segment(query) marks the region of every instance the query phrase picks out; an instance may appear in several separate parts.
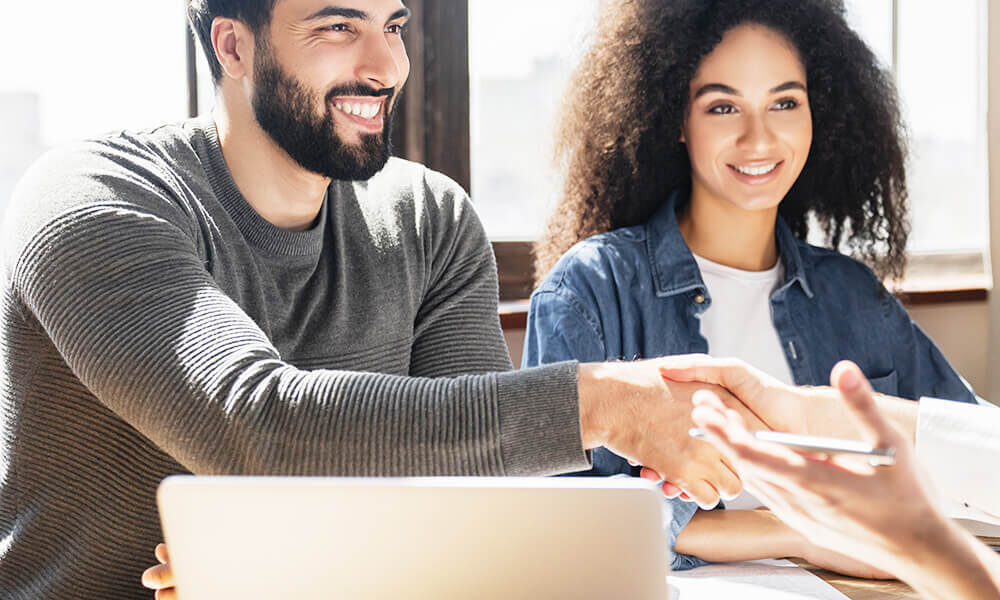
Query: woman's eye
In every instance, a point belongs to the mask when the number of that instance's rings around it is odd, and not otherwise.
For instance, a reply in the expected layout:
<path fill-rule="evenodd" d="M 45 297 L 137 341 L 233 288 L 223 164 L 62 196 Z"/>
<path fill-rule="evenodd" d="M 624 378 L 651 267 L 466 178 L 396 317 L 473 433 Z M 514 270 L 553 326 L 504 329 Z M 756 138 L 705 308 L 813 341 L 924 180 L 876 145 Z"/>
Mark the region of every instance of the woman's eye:
<path fill-rule="evenodd" d="M 708 112 L 712 114 L 726 115 L 736 113 L 736 107 L 730 104 L 719 104 L 721 105 L 716 105 L 709 108 Z"/>
<path fill-rule="evenodd" d="M 780 101 L 776 103 L 774 108 L 777 110 L 790 110 L 795 108 L 799 106 L 799 104 L 796 100 L 792 99 L 786 99 Z"/>

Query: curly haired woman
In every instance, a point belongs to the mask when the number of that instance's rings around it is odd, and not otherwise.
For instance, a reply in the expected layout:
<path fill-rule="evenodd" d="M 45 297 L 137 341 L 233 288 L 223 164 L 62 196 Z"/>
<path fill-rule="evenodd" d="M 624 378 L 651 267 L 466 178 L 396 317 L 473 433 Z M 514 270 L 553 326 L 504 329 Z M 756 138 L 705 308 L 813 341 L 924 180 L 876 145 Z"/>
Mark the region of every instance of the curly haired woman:
<path fill-rule="evenodd" d="M 871 51 L 846 23 L 843 4 L 835 0 L 626 0 L 606 4 L 595 40 L 574 76 L 565 101 L 558 149 L 566 167 L 565 192 L 537 249 L 537 273 L 545 276 L 532 297 L 524 356 L 524 366 L 574 359 L 586 361 L 697 353 L 737 357 L 790 384 L 823 385 L 830 370 L 841 358 L 855 361 L 879 392 L 912 399 L 930 396 L 973 402 L 973 392 L 880 281 L 882 277 L 902 275 L 908 231 L 906 216 L 905 147 L 894 85 Z M 682 498 L 668 502 L 674 570 L 719 561 L 798 555 L 833 569 L 866 576 L 879 574 L 851 560 L 811 546 L 744 494 L 722 511 L 702 510 Z M 638 468 L 604 449 L 595 453 L 593 475 L 638 474 Z M 827 249 L 805 243 L 809 231 L 823 234 Z M 680 482 L 689 490 L 706 482 Z"/>

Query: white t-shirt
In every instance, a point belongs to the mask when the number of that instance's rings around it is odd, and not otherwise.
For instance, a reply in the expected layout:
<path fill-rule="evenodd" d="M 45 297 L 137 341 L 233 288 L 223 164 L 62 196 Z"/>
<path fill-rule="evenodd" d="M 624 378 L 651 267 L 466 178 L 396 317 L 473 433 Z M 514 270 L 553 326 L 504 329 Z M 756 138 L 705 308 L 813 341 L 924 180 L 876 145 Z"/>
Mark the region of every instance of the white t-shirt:
<path fill-rule="evenodd" d="M 780 260 L 770 269 L 763 271 L 746 271 L 719 264 L 694 254 L 712 303 L 701 316 L 701 332 L 708 342 L 708 353 L 715 357 L 738 358 L 788 384 L 794 383 L 781 343 L 773 324 L 771 313 L 770 296 L 782 283 L 784 269 Z M 747 509 L 759 507 L 761 503 L 745 490 L 739 497 L 725 502 L 728 509 Z"/>

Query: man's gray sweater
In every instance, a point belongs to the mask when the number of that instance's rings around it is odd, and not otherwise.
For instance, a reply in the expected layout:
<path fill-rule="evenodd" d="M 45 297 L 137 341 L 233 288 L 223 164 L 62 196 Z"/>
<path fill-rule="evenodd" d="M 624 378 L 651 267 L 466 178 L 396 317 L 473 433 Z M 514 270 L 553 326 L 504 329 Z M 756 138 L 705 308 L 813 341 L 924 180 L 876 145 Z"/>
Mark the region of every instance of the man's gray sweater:
<path fill-rule="evenodd" d="M 138 580 L 161 536 L 154 497 L 159 480 L 173 473 L 323 475 L 514 475 L 555 473 L 588 467 L 580 438 L 575 363 L 511 373 L 497 314 L 496 272 L 490 246 L 464 192 L 454 182 L 417 164 L 395 159 L 367 183 L 333 182 L 315 226 L 304 232 L 287 232 L 268 223 L 249 206 L 228 172 L 212 120 L 200 119 L 143 133 L 125 133 L 52 152 L 36 164 L 18 186 L 4 224 L 0 270 L 0 598 L 148 599 Z"/>

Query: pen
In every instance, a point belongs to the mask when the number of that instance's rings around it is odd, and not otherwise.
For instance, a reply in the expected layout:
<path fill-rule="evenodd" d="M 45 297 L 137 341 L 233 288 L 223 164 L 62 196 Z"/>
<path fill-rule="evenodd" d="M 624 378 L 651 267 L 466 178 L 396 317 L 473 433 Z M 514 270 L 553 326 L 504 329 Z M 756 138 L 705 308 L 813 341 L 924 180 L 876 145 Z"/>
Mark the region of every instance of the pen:
<path fill-rule="evenodd" d="M 754 438 L 766 442 L 779 444 L 799 451 L 862 456 L 868 458 L 868 462 L 874 466 L 890 466 L 895 464 L 895 448 L 876 448 L 866 443 L 858 441 L 836 438 L 805 435 L 763 430 L 750 432 Z M 692 428 L 688 431 L 690 436 L 697 439 L 706 439 L 706 433 L 699 428 Z"/>

